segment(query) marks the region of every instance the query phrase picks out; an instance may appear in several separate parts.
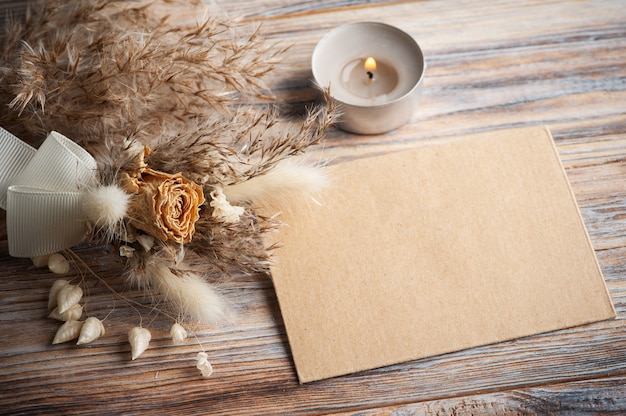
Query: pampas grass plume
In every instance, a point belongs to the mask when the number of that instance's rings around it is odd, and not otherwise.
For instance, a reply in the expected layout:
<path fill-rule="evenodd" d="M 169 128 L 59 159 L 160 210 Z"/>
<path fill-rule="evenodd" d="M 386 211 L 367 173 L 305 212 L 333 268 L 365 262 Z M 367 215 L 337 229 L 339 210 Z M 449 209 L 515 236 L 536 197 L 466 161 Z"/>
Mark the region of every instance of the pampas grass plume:
<path fill-rule="evenodd" d="M 106 186 L 102 186 L 90 189 L 85 192 L 83 196 L 83 209 L 88 218 L 93 222 L 96 227 L 104 229 L 107 234 L 113 234 L 120 223 L 126 214 L 131 197 L 132 196 L 128 194 L 117 185 L 110 185 Z"/>

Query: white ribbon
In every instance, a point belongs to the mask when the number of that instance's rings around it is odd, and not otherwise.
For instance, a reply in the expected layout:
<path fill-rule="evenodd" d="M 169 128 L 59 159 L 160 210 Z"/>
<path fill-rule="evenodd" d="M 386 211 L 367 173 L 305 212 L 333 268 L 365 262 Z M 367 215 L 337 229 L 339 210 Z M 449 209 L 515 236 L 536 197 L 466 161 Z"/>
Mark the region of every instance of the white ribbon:
<path fill-rule="evenodd" d="M 97 164 L 95 160 L 87 151 L 71 140 L 56 132 L 51 132 L 38 151 L 0 127 L 0 207 L 6 210 L 7 232 L 10 256 L 19 257 L 30 257 L 52 253 L 69 248 L 81 242 L 87 233 L 82 208 L 80 189 L 93 184 Z"/>

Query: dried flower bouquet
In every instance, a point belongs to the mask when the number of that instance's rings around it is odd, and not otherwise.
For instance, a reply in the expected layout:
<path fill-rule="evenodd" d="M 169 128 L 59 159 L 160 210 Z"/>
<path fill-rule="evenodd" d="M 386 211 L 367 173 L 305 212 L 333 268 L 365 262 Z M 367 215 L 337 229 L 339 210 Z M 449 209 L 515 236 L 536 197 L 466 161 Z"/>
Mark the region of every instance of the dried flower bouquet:
<path fill-rule="evenodd" d="M 320 140 L 333 119 L 330 104 L 312 109 L 299 125 L 285 122 L 270 104 L 244 104 L 268 92 L 262 79 L 276 66 L 284 50 L 261 39 L 259 31 L 243 37 L 233 22 L 218 16 L 205 17 L 193 25 L 178 25 L 154 10 L 165 3 L 125 0 L 47 0 L 33 7 L 25 22 L 12 22 L 1 39 L 0 62 L 0 126 L 36 147 L 52 130 L 60 133 L 84 148 L 98 164 L 93 180 L 79 184 L 87 240 L 95 244 L 115 244 L 126 261 L 126 273 L 130 281 L 151 294 L 166 300 L 176 321 L 213 322 L 221 318 L 225 304 L 206 278 L 236 272 L 252 273 L 266 272 L 271 251 L 264 244 L 264 235 L 278 225 L 273 215 L 262 215 L 256 208 L 265 197 L 279 197 L 285 193 L 314 191 L 326 182 L 320 166 L 303 164 L 298 157 Z M 100 321 L 90 323 L 89 340 L 105 333 Z M 77 338 L 85 325 L 71 324 L 64 334 Z M 61 312 L 69 323 L 79 320 L 66 311 L 78 304 L 80 296 Z M 134 330 L 131 338 L 147 344 L 146 335 Z M 179 0 L 178 6 L 202 6 L 197 3 Z M 62 291 L 50 295 L 55 306 Z M 66 270 L 55 257 L 54 269 Z M 182 328 L 172 329 L 180 341 Z"/>

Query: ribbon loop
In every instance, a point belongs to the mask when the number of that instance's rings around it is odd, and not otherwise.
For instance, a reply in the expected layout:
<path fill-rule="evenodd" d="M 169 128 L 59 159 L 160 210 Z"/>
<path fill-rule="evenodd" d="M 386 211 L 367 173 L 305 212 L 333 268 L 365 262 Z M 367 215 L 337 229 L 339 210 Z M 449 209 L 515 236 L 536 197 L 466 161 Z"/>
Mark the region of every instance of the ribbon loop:
<path fill-rule="evenodd" d="M 7 210 L 7 190 L 10 185 L 36 153 L 36 149 L 27 144 L 1 127 L 0 129 L 0 141 L 1 145 L 0 160 L 0 208 Z"/>
<path fill-rule="evenodd" d="M 71 247 L 81 242 L 85 236 L 85 225 L 81 218 L 81 194 L 77 192 L 50 192 L 31 188 L 10 186 L 8 194 L 7 221 L 7 233 L 9 241 L 9 253 L 15 257 L 30 257 L 57 252 Z"/>
<path fill-rule="evenodd" d="M 84 239 L 86 230 L 82 208 L 82 188 L 92 185 L 95 179 L 96 161 L 87 151 L 71 140 L 56 132 L 51 132 L 39 149 L 30 151 L 25 143 L 0 128 L 0 139 L 2 143 L 1 161 L 12 160 L 12 164 L 0 166 L 0 201 L 7 201 L 3 207 L 7 210 L 7 234 L 9 242 L 9 253 L 16 257 L 30 257 L 51 253 L 72 247 Z"/>

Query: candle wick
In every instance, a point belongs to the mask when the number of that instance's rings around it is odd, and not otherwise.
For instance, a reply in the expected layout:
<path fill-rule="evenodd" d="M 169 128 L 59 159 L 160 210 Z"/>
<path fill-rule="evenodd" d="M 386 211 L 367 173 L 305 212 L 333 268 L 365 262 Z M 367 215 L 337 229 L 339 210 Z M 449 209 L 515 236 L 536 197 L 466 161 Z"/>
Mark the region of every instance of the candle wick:
<path fill-rule="evenodd" d="M 372 71 L 367 71 L 367 75 L 370 80 L 372 80 L 374 76 L 374 75 Z"/>

